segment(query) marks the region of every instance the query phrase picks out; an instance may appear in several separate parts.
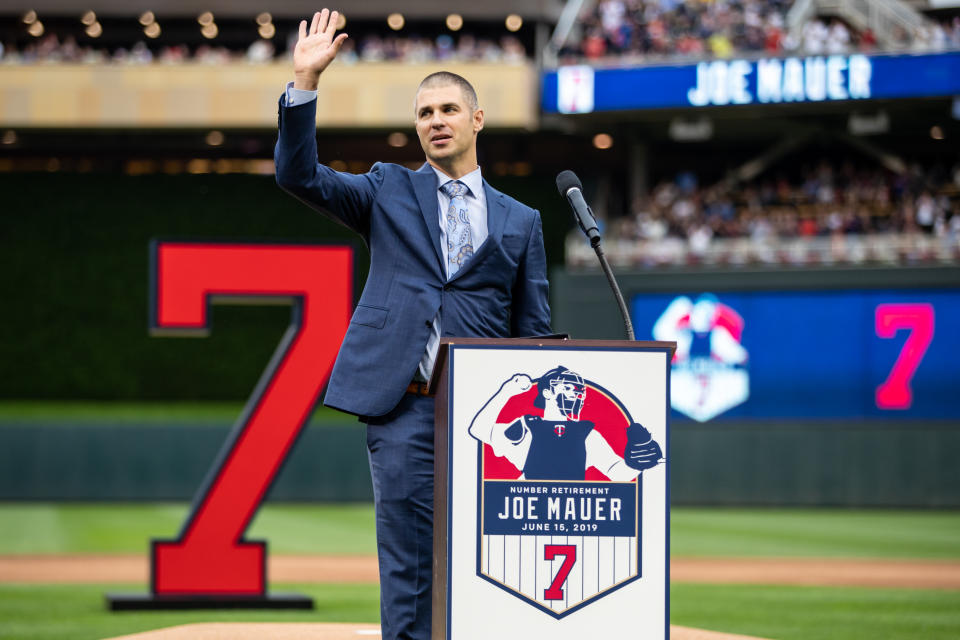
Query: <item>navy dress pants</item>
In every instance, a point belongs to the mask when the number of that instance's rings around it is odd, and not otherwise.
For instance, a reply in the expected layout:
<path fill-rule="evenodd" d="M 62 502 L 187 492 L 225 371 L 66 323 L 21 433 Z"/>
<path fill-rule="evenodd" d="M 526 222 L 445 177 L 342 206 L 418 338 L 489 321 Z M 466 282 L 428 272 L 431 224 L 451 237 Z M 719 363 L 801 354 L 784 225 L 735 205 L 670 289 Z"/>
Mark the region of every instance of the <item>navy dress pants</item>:
<path fill-rule="evenodd" d="M 383 640 L 429 640 L 431 630 L 434 461 L 434 398 L 406 393 L 397 407 L 386 416 L 370 418 L 367 425 L 367 443 L 374 493 L 381 596 L 381 624 Z"/>

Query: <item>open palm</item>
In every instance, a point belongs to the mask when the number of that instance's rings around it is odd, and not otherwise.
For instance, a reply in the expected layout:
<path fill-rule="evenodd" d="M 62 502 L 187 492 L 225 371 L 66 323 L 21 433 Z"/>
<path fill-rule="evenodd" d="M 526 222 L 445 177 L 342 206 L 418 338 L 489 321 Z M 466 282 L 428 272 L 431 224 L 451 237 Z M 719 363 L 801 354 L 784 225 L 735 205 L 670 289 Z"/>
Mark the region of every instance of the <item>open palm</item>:
<path fill-rule="evenodd" d="M 330 63 L 336 56 L 347 36 L 345 32 L 334 37 L 339 16 L 337 11 L 330 12 L 325 8 L 320 12 L 315 13 L 308 30 L 306 20 L 301 21 L 299 27 L 299 37 L 294 49 L 294 70 L 297 75 L 312 78 L 315 82 L 317 77 Z"/>

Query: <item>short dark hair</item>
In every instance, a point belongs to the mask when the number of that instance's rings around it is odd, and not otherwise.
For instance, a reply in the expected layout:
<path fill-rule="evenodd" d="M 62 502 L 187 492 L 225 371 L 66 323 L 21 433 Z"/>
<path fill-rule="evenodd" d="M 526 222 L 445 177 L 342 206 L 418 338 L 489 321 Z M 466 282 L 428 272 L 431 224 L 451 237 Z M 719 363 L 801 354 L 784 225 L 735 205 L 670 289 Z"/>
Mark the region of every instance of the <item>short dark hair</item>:
<path fill-rule="evenodd" d="M 566 367 L 558 366 L 543 374 L 537 381 L 537 395 L 534 401 L 534 406 L 541 409 L 545 408 L 546 402 L 543 393 L 546 389 L 550 389 L 552 380 L 553 381 L 561 378 L 563 374 L 569 371 Z"/>
<path fill-rule="evenodd" d="M 480 108 L 477 94 L 472 85 L 466 79 L 459 75 L 448 71 L 439 71 L 426 76 L 421 82 L 418 88 L 417 92 L 425 88 L 445 86 L 452 84 L 459 86 L 465 98 L 468 105 L 473 112 Z"/>

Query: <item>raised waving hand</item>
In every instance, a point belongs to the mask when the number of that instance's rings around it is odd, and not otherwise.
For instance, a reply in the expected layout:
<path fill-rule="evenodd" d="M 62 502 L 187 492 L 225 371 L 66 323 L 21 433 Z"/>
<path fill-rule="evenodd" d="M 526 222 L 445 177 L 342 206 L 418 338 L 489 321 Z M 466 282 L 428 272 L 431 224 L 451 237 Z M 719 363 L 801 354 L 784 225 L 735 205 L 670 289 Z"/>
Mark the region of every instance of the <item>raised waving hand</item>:
<path fill-rule="evenodd" d="M 325 8 L 314 14 L 308 30 L 307 21 L 302 19 L 299 26 L 299 35 L 293 54 L 295 78 L 294 88 L 316 91 L 320 74 L 336 56 L 341 46 L 348 36 L 344 33 L 334 36 L 340 13 Z"/>

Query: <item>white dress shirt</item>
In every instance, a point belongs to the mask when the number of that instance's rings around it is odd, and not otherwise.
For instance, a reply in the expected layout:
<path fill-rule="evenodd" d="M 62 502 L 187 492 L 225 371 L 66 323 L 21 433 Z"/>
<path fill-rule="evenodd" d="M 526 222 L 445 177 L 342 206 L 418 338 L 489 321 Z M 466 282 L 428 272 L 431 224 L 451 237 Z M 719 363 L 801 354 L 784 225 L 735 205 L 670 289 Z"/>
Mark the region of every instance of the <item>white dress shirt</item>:
<path fill-rule="evenodd" d="M 464 195 L 468 211 L 474 251 L 480 247 L 488 236 L 487 211 L 486 195 L 483 186 L 480 167 L 458 179 L 469 189 Z M 432 321 L 431 333 L 418 369 L 417 378 L 428 381 L 435 363 L 441 332 L 439 309 Z M 449 280 L 449 262 L 446 255 L 446 224 L 445 213 L 450 203 L 450 198 L 440 190 L 442 186 L 454 179 L 431 166 L 437 177 L 438 222 L 440 231 L 440 242 L 443 252 L 446 275 Z M 286 89 L 286 106 L 301 105 L 316 99 L 318 94 L 316 90 L 301 90 L 293 87 L 293 82 L 288 82 Z"/>
<path fill-rule="evenodd" d="M 287 85 L 286 90 L 286 102 L 287 106 L 299 105 L 317 99 L 318 91 L 316 90 L 305 90 L 293 88 L 294 82 L 290 81 Z"/>

